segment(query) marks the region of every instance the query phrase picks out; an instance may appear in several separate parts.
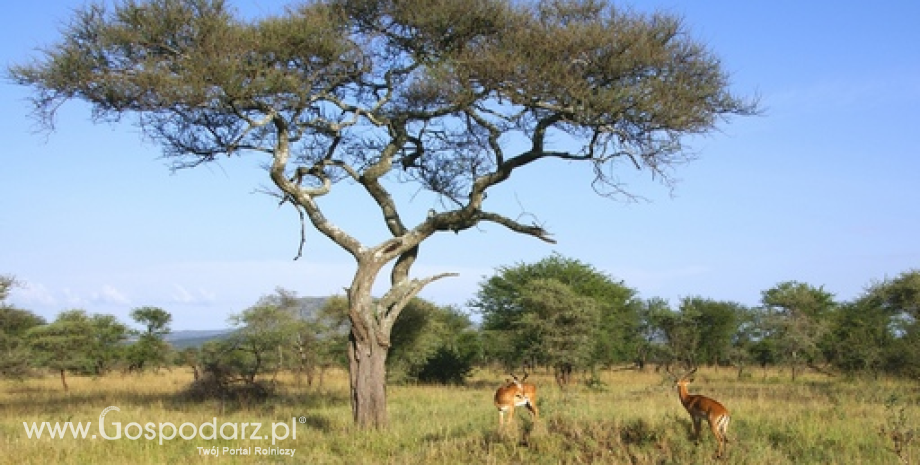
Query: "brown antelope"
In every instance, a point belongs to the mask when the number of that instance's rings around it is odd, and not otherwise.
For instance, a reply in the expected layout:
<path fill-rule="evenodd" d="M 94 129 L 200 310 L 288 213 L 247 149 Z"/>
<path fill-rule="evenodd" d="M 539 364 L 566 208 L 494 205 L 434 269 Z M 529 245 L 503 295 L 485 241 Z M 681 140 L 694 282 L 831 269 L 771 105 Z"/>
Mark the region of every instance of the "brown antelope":
<path fill-rule="evenodd" d="M 499 411 L 499 425 L 500 429 L 505 423 L 504 414 L 508 413 L 508 424 L 512 423 L 515 407 L 520 406 L 526 406 L 535 421 L 538 416 L 538 409 L 536 405 L 536 387 L 532 384 L 524 382 L 528 376 L 526 373 L 523 378 L 519 380 L 515 375 L 511 374 L 512 379 L 508 380 L 506 384 L 498 388 L 494 397 L 494 403 Z"/>
<path fill-rule="evenodd" d="M 674 378 L 680 400 L 683 406 L 691 416 L 696 442 L 700 440 L 702 420 L 706 420 L 718 444 L 716 457 L 721 458 L 723 454 L 725 442 L 729 442 L 727 431 L 730 421 L 730 414 L 726 407 L 714 399 L 700 395 L 689 395 L 687 385 L 694 379 L 690 378 L 696 371 L 698 367 L 694 367 L 691 371 L 680 377 L 674 375 L 668 367 L 668 373 Z"/>

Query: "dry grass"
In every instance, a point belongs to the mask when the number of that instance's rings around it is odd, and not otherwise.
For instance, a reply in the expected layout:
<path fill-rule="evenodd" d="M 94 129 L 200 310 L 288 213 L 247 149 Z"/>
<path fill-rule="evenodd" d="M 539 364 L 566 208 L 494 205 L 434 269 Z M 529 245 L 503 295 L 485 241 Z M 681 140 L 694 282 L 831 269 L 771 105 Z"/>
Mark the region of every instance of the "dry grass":
<path fill-rule="evenodd" d="M 179 394 L 191 381 L 191 373 L 176 370 L 154 374 L 71 379 L 69 394 L 62 391 L 57 378 L 0 382 L 0 443 L 7 463 L 64 464 L 105 463 L 155 464 L 164 463 L 198 463 L 215 458 L 202 456 L 200 448 L 241 448 L 270 447 L 271 424 L 298 418 L 296 438 L 278 439 L 275 448 L 296 449 L 295 456 L 219 456 L 221 463 L 401 464 L 422 463 L 620 463 L 651 464 L 720 463 L 712 457 L 716 444 L 707 431 L 699 446 L 690 437 L 690 420 L 663 375 L 625 371 L 604 374 L 605 387 L 596 391 L 576 384 L 563 392 L 547 376 L 531 375 L 540 390 L 541 419 L 533 425 L 522 408 L 515 417 L 516 427 L 498 432 L 498 415 L 491 403 L 492 394 L 505 376 L 487 371 L 478 373 L 468 387 L 392 386 L 388 389 L 391 426 L 385 431 L 358 431 L 351 426 L 345 373 L 328 374 L 322 387 L 299 386 L 290 378 L 282 378 L 278 398 L 248 405 L 232 405 L 214 401 L 192 403 Z M 729 371 L 703 370 L 689 389 L 721 400 L 733 413 L 726 458 L 721 463 L 774 464 L 790 463 L 841 464 L 882 464 L 917 463 L 917 434 L 920 391 L 916 383 L 888 380 L 878 382 L 808 377 L 791 384 L 782 373 L 739 380 Z M 89 434 L 98 434 L 99 414 L 109 405 L 121 408 L 105 417 L 107 435 L 114 434 L 114 422 L 193 424 L 263 423 L 260 433 L 270 439 L 172 439 L 159 444 L 159 439 L 74 439 L 28 438 L 22 422 L 92 422 Z"/>

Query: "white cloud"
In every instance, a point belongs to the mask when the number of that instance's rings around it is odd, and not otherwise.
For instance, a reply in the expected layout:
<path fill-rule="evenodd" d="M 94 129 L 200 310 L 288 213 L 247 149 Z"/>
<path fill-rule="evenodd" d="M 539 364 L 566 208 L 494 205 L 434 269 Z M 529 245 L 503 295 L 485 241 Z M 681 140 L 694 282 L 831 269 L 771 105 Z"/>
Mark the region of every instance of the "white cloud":
<path fill-rule="evenodd" d="M 105 304 L 128 305 L 131 303 L 131 299 L 122 291 L 109 284 L 103 285 L 103 286 L 101 291 L 92 292 L 90 300 L 94 303 Z"/>
<path fill-rule="evenodd" d="M 33 282 L 23 281 L 20 286 L 15 286 L 11 289 L 10 296 L 10 301 L 25 307 L 38 306 L 52 306 L 57 305 L 58 300 L 48 288 L 42 284 Z"/>
<path fill-rule="evenodd" d="M 191 291 L 179 284 L 174 284 L 172 291 L 170 294 L 170 298 L 173 303 L 188 305 L 209 305 L 214 303 L 217 299 L 217 294 L 204 288 L 199 288 L 195 291 Z"/>

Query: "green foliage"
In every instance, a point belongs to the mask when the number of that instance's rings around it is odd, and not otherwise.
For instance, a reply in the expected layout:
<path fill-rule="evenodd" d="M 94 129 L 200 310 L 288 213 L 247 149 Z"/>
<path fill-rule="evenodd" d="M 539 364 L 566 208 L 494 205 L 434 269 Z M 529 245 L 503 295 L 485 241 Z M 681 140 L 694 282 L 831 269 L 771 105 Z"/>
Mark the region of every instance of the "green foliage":
<path fill-rule="evenodd" d="M 470 375 L 473 369 L 473 358 L 470 353 L 463 353 L 446 346 L 440 346 L 425 362 L 417 371 L 415 377 L 419 382 L 433 384 L 452 384 L 457 385 L 464 384 L 466 380 Z"/>
<path fill-rule="evenodd" d="M 393 382 L 417 381 L 431 383 L 462 384 L 470 373 L 474 364 L 480 357 L 479 338 L 468 317 L 452 307 L 439 307 L 423 299 L 415 298 L 405 307 L 394 325 L 391 340 L 391 349 L 387 360 L 388 378 Z"/>
<path fill-rule="evenodd" d="M 521 342 L 516 351 L 526 359 L 554 367 L 561 373 L 567 373 L 574 369 L 584 369 L 592 366 L 595 353 L 595 342 L 601 338 L 597 301 L 589 297 L 577 294 L 574 289 L 554 279 L 536 279 L 526 283 L 520 292 L 521 307 L 528 310 L 516 323 L 515 332 Z"/>
<path fill-rule="evenodd" d="M 230 323 L 238 328 L 225 339 L 205 344 L 199 354 L 187 354 L 187 363 L 202 367 L 201 377 L 190 388 L 193 397 L 204 398 L 228 396 L 265 398 L 274 391 L 274 380 L 283 369 L 293 369 L 299 374 L 304 374 L 311 386 L 318 370 L 320 377 L 325 369 L 342 363 L 347 332 L 344 328 L 347 305 L 344 299 L 337 297 L 328 298 L 320 309 L 308 305 L 294 293 L 280 288 L 274 294 L 261 297 L 255 305 L 230 318 Z"/>
<path fill-rule="evenodd" d="M 61 313 L 51 324 L 35 326 L 28 330 L 27 335 L 34 355 L 33 362 L 40 367 L 47 367 L 59 372 L 64 390 L 69 389 L 64 376 L 67 371 L 92 372 L 92 364 L 91 353 L 94 347 L 93 332 L 93 327 L 90 319 L 83 310 L 72 310 Z"/>
<path fill-rule="evenodd" d="M 172 315 L 163 309 L 156 307 L 141 307 L 133 310 L 130 315 L 133 320 L 145 327 L 145 333 L 152 336 L 162 337 L 170 332 L 169 324 L 171 323 Z"/>
<path fill-rule="evenodd" d="M 94 314 L 90 319 L 92 333 L 92 344 L 88 356 L 92 361 L 94 374 L 99 375 L 105 374 L 124 358 L 126 349 L 124 343 L 128 339 L 129 331 L 128 327 L 111 315 Z"/>
<path fill-rule="evenodd" d="M 785 362 L 791 364 L 793 380 L 802 364 L 814 364 L 822 362 L 824 358 L 822 343 L 829 328 L 830 320 L 838 305 L 831 294 L 818 287 L 794 281 L 786 281 L 762 292 L 762 300 L 766 313 L 763 322 L 766 328 L 764 337 L 771 338 Z"/>
<path fill-rule="evenodd" d="M 538 349 L 535 341 L 528 342 L 528 335 L 520 331 L 520 324 L 526 315 L 535 313 L 535 309 L 527 306 L 526 302 L 537 303 L 536 299 L 525 300 L 522 293 L 530 282 L 551 279 L 567 288 L 566 293 L 569 297 L 582 297 L 590 301 L 590 308 L 585 307 L 585 311 L 595 314 L 584 319 L 594 326 L 590 333 L 598 335 L 589 346 L 592 353 L 591 362 L 607 365 L 632 359 L 641 343 L 639 332 L 639 312 L 642 304 L 634 290 L 598 271 L 589 265 L 555 254 L 538 262 L 500 268 L 495 275 L 483 282 L 470 306 L 477 309 L 483 317 L 484 343 L 487 357 L 498 360 L 509 366 L 521 363 L 525 354 L 519 352 L 524 348 Z"/>
<path fill-rule="evenodd" d="M 31 355 L 27 335 L 28 331 L 34 327 L 46 324 L 45 320 L 29 311 L 11 307 L 0 299 L 0 355 L 0 375 L 14 377 L 21 377 L 27 374 Z"/>
<path fill-rule="evenodd" d="M 718 301 L 701 297 L 690 297 L 682 299 L 680 307 L 680 312 L 697 334 L 695 347 L 688 354 L 699 363 L 714 365 L 727 361 L 732 349 L 734 339 L 739 333 L 739 324 L 745 309 L 742 305 L 732 302 Z"/>
<path fill-rule="evenodd" d="M 896 278 L 875 283 L 853 302 L 842 306 L 826 344 L 831 348 L 832 361 L 836 367 L 849 373 L 868 372 L 876 375 L 881 371 L 908 377 L 920 375 L 920 325 L 917 320 L 920 307 L 920 270 L 911 270 L 901 274 Z"/>
<path fill-rule="evenodd" d="M 155 307 L 141 307 L 133 310 L 130 315 L 134 321 L 144 326 L 145 330 L 139 333 L 138 340 L 127 348 L 125 357 L 131 370 L 142 370 L 151 366 L 156 369 L 169 365 L 170 353 L 171 348 L 163 337 L 170 332 L 169 325 L 172 319 L 172 315 L 163 309 Z"/>
<path fill-rule="evenodd" d="M 241 314 L 231 317 L 232 324 L 238 328 L 224 343 L 233 348 L 238 357 L 242 360 L 240 373 L 251 383 L 255 382 L 256 376 L 267 373 L 276 372 L 281 369 L 285 349 L 291 346 L 298 328 L 296 317 L 289 309 L 262 303 L 244 310 Z"/>

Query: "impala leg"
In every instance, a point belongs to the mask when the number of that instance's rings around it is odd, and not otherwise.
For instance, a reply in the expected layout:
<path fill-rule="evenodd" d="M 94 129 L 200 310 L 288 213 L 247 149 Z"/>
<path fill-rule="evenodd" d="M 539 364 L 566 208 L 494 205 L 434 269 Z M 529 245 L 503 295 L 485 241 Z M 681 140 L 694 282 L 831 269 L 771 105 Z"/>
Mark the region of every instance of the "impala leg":
<path fill-rule="evenodd" d="M 694 416 L 692 418 L 693 424 L 694 441 L 699 442 L 701 438 L 701 418 Z"/>
<path fill-rule="evenodd" d="M 717 442 L 717 450 L 716 457 L 721 458 L 723 453 L 725 438 L 716 422 L 710 422 L 710 428 Z"/>
<path fill-rule="evenodd" d="M 721 433 L 723 439 L 725 443 L 732 442 L 727 435 L 727 429 L 729 425 L 730 421 L 730 416 L 725 416 L 719 423 L 719 429 Z"/>

